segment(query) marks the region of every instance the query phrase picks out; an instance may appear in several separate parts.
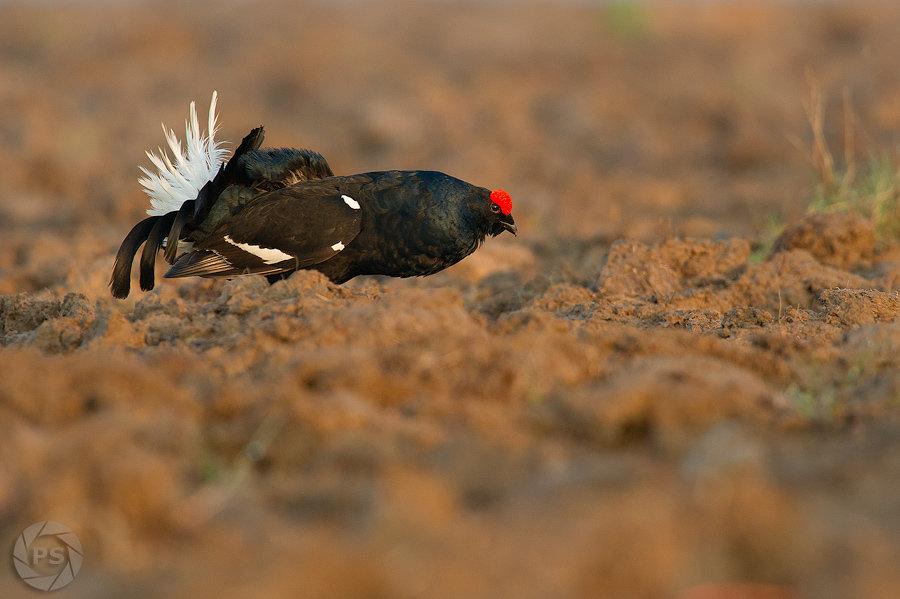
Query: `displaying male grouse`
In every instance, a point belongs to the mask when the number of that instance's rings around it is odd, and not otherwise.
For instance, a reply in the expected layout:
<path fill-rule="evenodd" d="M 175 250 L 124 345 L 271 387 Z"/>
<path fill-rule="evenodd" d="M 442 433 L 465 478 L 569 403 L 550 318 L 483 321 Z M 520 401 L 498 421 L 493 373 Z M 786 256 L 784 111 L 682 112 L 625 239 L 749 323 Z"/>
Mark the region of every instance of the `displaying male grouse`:
<path fill-rule="evenodd" d="M 140 287 L 145 291 L 153 289 L 156 252 L 165 247 L 165 259 L 173 266 L 163 275 L 168 278 L 192 276 L 227 278 L 248 274 L 267 275 L 271 283 L 299 269 L 317 269 L 338 284 L 363 274 L 403 277 L 430 275 L 450 266 L 473 252 L 488 237 L 507 231 L 517 234 L 510 196 L 503 190 L 491 191 L 434 171 L 386 171 L 336 177 L 323 157 L 309 150 L 261 149 L 263 128 L 254 129 L 240 144 L 226 164 L 220 142 L 216 142 L 216 93 L 212 96 L 207 137 L 200 132 L 195 105 L 191 104 L 184 151 L 172 130 L 165 132 L 168 144 L 174 154 L 174 162 L 160 149 L 160 156 L 147 152 L 159 173 L 142 168 L 146 176 L 140 180 L 152 200 L 149 217 L 136 224 L 119 247 L 110 283 L 113 297 L 124 298 L 129 294 L 132 262 L 141 244 L 145 245 L 140 260 Z"/>

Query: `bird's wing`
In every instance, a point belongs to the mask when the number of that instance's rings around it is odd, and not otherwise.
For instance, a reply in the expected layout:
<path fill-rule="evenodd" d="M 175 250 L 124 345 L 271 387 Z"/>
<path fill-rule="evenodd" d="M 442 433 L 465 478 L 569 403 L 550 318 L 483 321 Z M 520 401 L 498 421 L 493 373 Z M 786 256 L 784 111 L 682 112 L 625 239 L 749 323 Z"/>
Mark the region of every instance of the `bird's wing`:
<path fill-rule="evenodd" d="M 188 276 L 231 277 L 243 274 L 274 274 L 291 271 L 323 262 L 344 249 L 360 232 L 362 225 L 362 211 L 356 199 L 340 191 L 334 178 L 303 183 L 271 192 L 257 198 L 195 245 L 193 250 L 180 258 L 164 276 L 171 278 Z"/>

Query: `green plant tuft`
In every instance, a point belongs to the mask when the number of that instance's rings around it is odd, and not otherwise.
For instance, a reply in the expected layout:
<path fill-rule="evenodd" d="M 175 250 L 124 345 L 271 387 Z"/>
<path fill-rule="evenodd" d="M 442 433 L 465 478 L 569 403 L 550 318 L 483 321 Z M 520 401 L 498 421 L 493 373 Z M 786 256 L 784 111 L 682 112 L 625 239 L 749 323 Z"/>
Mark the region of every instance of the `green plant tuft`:
<path fill-rule="evenodd" d="M 840 170 L 825 138 L 823 98 L 812 79 L 810 98 L 804 105 L 813 135 L 813 145 L 810 157 L 818 178 L 807 210 L 812 213 L 825 212 L 842 212 L 859 214 L 870 220 L 875 228 L 877 241 L 881 247 L 900 239 L 900 165 L 895 152 L 891 151 L 870 154 L 867 160 L 861 164 L 857 161 L 855 143 L 857 133 L 849 93 L 844 93 L 844 167 Z"/>

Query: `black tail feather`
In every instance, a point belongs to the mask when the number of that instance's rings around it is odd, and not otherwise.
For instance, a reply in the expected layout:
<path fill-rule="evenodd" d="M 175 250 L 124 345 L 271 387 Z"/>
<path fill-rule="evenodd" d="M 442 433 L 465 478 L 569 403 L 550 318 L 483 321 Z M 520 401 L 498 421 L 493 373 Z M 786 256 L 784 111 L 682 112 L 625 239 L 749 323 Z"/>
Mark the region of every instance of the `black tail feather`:
<path fill-rule="evenodd" d="M 168 234 L 168 240 L 165 251 L 165 260 L 170 264 L 174 264 L 177 258 L 178 246 L 178 241 L 181 237 L 182 231 L 189 222 L 193 215 L 196 200 L 189 200 L 184 202 L 174 218 L 171 228 Z"/>
<path fill-rule="evenodd" d="M 191 223 L 194 228 L 198 227 L 208 216 L 213 205 L 228 185 L 238 182 L 246 184 L 250 182 L 242 181 L 240 158 L 248 152 L 258 149 L 264 140 L 264 128 L 261 126 L 252 130 L 243 140 L 227 163 L 221 167 L 215 178 L 204 186 L 199 193 L 194 209 L 194 217 Z"/>
<path fill-rule="evenodd" d="M 140 262 L 140 288 L 144 291 L 149 291 L 153 289 L 155 285 L 155 267 L 156 255 L 168 233 L 178 213 L 173 211 L 159 217 L 153 226 L 147 237 L 142 254 Z M 177 239 L 172 242 L 177 244 Z"/>
<path fill-rule="evenodd" d="M 153 228 L 161 217 L 157 216 L 151 216 L 141 221 L 135 225 L 123 241 L 117 253 L 114 267 L 110 281 L 111 292 L 114 297 L 120 299 L 124 299 L 130 294 L 130 280 L 133 260 L 140 245 L 144 243 Z"/>

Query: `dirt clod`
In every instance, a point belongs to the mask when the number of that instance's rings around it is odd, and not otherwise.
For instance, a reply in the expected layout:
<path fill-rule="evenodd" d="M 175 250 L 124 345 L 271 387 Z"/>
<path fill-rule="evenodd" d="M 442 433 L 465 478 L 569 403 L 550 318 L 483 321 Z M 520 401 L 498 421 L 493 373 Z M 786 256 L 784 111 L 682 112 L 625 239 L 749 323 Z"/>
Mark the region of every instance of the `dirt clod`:
<path fill-rule="evenodd" d="M 816 213 L 806 215 L 799 221 L 787 227 L 779 236 L 774 243 L 773 249 L 774 253 L 795 249 L 802 249 L 808 251 L 821 263 L 846 270 L 859 262 L 871 260 L 874 255 L 876 245 L 875 228 L 872 222 L 860 215 L 845 213 Z"/>

